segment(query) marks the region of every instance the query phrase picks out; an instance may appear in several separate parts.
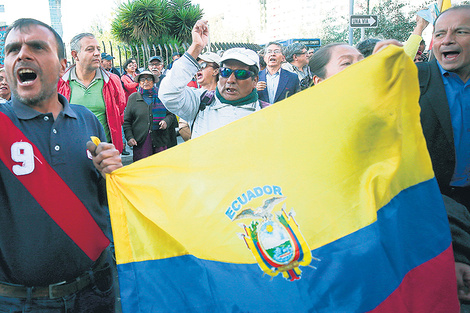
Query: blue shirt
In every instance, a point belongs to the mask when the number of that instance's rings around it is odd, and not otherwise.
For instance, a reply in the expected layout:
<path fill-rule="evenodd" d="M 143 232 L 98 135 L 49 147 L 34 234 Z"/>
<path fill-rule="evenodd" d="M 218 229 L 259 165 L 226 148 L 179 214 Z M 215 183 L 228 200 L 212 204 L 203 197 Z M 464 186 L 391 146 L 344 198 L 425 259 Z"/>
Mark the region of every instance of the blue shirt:
<path fill-rule="evenodd" d="M 267 69 L 266 72 L 266 81 L 269 100 L 269 103 L 273 104 L 275 98 L 279 83 L 280 77 L 280 68 L 276 73 L 272 74 L 271 75 Z"/>
<path fill-rule="evenodd" d="M 450 111 L 456 156 L 456 163 L 453 176 L 450 185 L 452 186 L 459 187 L 470 186 L 470 80 L 464 83 L 456 73 L 445 71 L 438 62 L 437 63 L 442 75 L 443 80 Z"/>
<path fill-rule="evenodd" d="M 44 286 L 77 277 L 90 268 L 93 262 L 52 219 L 14 173 L 0 160 L 0 281 L 31 286 Z M 22 103 L 13 97 L 7 104 L 0 104 L 0 112 L 6 115 L 13 123 L 39 150 L 49 164 L 85 206 L 90 214 L 102 230 L 110 239 L 110 226 L 107 207 L 104 180 L 94 166 L 87 152 L 86 143 L 92 135 L 105 140 L 103 128 L 95 116 L 83 106 L 69 104 L 63 96 L 59 95 L 59 101 L 63 104 L 63 109 L 54 120 L 52 113 L 41 113 Z M 8 151 L 10 147 L 4 147 L 6 142 L 0 140 L 0 145 Z M 54 185 L 50 191 L 54 193 Z M 43 181 L 39 184 L 49 184 Z"/>

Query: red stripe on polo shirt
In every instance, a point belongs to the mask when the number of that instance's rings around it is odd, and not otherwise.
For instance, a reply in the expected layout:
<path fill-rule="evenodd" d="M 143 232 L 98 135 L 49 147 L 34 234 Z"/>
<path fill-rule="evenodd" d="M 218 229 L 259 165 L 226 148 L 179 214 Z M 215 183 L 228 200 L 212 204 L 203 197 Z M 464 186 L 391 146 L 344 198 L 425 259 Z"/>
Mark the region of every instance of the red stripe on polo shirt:
<path fill-rule="evenodd" d="M 104 234 L 85 206 L 69 187 L 48 163 L 39 150 L 6 115 L 0 112 L 0 131 L 1 135 L 0 148 L 0 159 L 25 187 L 47 213 L 58 225 L 83 251 L 91 260 L 96 261 L 102 252 L 109 244 L 109 240 Z M 32 146 L 33 156 L 26 154 L 24 150 L 30 150 Z"/>

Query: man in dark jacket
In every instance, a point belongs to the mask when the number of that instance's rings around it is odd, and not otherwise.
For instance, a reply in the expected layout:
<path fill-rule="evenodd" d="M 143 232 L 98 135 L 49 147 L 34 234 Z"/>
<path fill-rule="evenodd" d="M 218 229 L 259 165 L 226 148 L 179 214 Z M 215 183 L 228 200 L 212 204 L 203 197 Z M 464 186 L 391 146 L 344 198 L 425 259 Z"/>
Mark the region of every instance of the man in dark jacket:
<path fill-rule="evenodd" d="M 445 11 L 436 19 L 433 35 L 433 53 L 436 59 L 428 63 L 418 63 L 421 96 L 420 100 L 422 125 L 436 178 L 442 194 L 446 195 L 470 210 L 470 79 L 470 5 L 464 5 L 451 8 Z M 467 249 L 462 249 L 462 245 L 455 244 L 457 238 L 453 237 L 455 254 L 458 268 L 457 275 L 459 286 L 459 297 L 463 300 L 470 300 L 470 265 L 461 261 L 470 259 L 468 254 L 470 243 L 466 241 Z M 452 229 L 455 219 L 450 218 Z M 466 257 L 458 257 L 462 254 Z M 470 230 L 468 226 L 464 229 Z"/>

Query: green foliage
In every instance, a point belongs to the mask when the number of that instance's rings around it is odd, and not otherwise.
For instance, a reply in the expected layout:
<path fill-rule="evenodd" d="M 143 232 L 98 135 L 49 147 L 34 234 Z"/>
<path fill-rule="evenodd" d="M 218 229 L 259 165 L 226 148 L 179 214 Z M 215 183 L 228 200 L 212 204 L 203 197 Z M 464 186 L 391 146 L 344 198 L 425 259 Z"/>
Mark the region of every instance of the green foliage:
<path fill-rule="evenodd" d="M 322 45 L 326 45 L 330 43 L 339 42 L 348 42 L 348 21 L 346 17 L 342 16 L 338 17 L 334 17 L 334 13 L 332 11 L 325 20 L 323 20 L 322 24 L 323 26 L 321 36 L 322 41 Z"/>
<path fill-rule="evenodd" d="M 372 38 L 395 39 L 401 41 L 406 41 L 410 35 L 414 28 L 413 17 L 415 12 L 412 14 L 405 14 L 403 11 L 405 4 L 394 0 L 386 0 L 382 5 L 374 7 L 371 14 L 378 15 L 378 28 L 370 28 L 366 29 L 366 37 Z"/>
<path fill-rule="evenodd" d="M 378 28 L 365 28 L 365 38 L 394 39 L 405 42 L 413 30 L 415 24 L 416 12 L 430 1 L 427 1 L 422 5 L 418 7 L 410 7 L 405 3 L 394 0 L 386 0 L 371 9 L 371 14 L 378 15 Z M 322 37 L 322 43 L 327 44 L 333 42 L 347 42 L 349 35 L 349 16 L 335 17 L 333 11 L 323 22 L 324 27 Z M 361 30 L 357 28 L 353 30 L 354 39 L 354 43 L 359 42 L 361 35 Z"/>
<path fill-rule="evenodd" d="M 122 3 L 118 8 L 116 16 L 112 22 L 111 29 L 112 35 L 122 42 L 128 44 L 137 45 L 150 43 L 154 44 L 163 43 L 163 40 L 177 41 L 179 46 L 183 42 L 190 41 L 192 28 L 196 21 L 202 17 L 203 12 L 198 5 L 193 5 L 190 0 L 140 0 L 130 1 Z"/>
<path fill-rule="evenodd" d="M 171 18 L 169 21 L 169 25 L 171 30 L 171 34 L 176 38 L 183 42 L 191 40 L 191 31 L 196 21 L 202 17 L 202 10 L 199 5 L 192 5 L 190 0 L 170 0 L 170 8 Z"/>

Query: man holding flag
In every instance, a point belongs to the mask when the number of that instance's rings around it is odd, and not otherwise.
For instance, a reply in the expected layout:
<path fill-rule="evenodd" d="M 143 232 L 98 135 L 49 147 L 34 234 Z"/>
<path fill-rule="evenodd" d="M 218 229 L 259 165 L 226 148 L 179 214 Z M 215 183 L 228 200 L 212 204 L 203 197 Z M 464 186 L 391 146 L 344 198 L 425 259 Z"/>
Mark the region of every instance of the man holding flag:
<path fill-rule="evenodd" d="M 114 312 L 113 277 L 110 268 L 111 259 L 107 248 L 110 243 L 110 226 L 107 212 L 104 175 L 122 166 L 119 153 L 112 144 L 102 143 L 97 146 L 88 142 L 91 135 L 106 140 L 102 126 L 93 114 L 86 108 L 68 103 L 65 97 L 57 93 L 57 82 L 66 69 L 65 49 L 61 38 L 50 26 L 34 19 L 19 19 L 12 24 L 5 36 L 5 69 L 13 96 L 10 103 L 0 104 L 0 312 L 46 312 L 50 313 L 69 312 L 78 313 L 82 312 L 109 313 Z"/>

